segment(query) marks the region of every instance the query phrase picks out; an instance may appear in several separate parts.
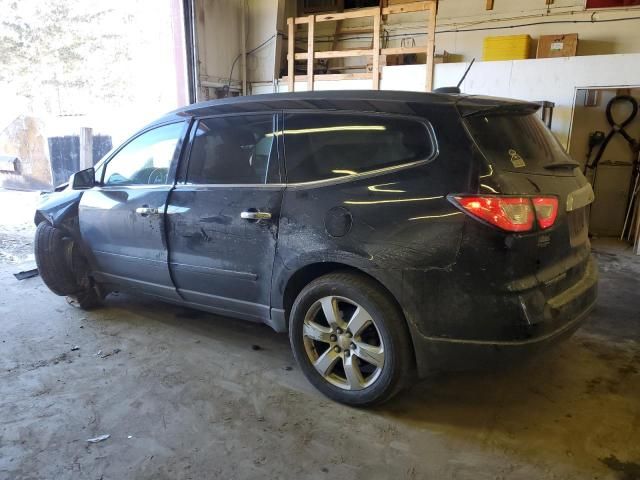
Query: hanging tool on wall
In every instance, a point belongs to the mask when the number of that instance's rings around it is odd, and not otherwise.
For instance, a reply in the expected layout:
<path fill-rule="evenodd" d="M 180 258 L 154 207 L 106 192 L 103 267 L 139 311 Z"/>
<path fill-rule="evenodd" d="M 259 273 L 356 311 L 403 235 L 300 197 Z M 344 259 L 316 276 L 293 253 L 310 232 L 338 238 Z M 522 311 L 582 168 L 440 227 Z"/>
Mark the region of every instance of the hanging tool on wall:
<path fill-rule="evenodd" d="M 588 149 L 586 157 L 587 161 L 586 160 L 584 172 L 586 173 L 591 156 L 594 148 L 600 145 L 604 142 L 606 136 L 603 131 L 594 131 L 589 134 L 588 141 Z"/>
<path fill-rule="evenodd" d="M 626 213 L 624 227 L 620 238 L 623 239 L 626 235 L 631 226 L 629 219 L 636 206 L 639 193 L 638 186 L 640 182 L 640 140 L 634 138 L 625 130 L 635 119 L 639 112 L 639 105 L 637 100 L 631 95 L 618 95 L 610 100 L 606 108 L 606 117 L 611 129 L 607 135 L 600 131 L 591 132 L 589 136 L 589 148 L 583 174 L 586 174 L 588 169 L 593 170 L 593 175 L 592 184 L 595 184 L 597 169 L 598 165 L 611 141 L 616 134 L 621 135 L 626 141 L 634 157 L 628 198 L 625 210 Z M 619 123 L 613 118 L 613 107 L 617 104 L 628 103 L 632 109 L 626 119 Z M 599 147 L 594 160 L 590 162 L 591 155 L 595 147 Z"/>
<path fill-rule="evenodd" d="M 600 147 L 593 162 L 589 163 L 588 158 L 584 169 L 585 174 L 588 169 L 593 169 L 597 168 L 599 162 L 612 138 L 617 134 L 622 135 L 628 143 L 632 151 L 636 153 L 640 151 L 640 141 L 633 138 L 626 132 L 625 128 L 631 124 L 638 114 L 639 108 L 638 101 L 633 97 L 629 95 L 618 95 L 609 101 L 606 108 L 606 115 L 608 123 L 611 125 L 611 129 L 601 142 Z M 620 123 L 617 123 L 613 117 L 612 111 L 614 104 L 625 102 L 631 104 L 632 110 L 628 117 Z M 597 144 L 592 142 L 599 142 L 602 132 L 595 131 L 589 137 L 589 152 L 588 157 L 590 157 L 592 150 Z"/>

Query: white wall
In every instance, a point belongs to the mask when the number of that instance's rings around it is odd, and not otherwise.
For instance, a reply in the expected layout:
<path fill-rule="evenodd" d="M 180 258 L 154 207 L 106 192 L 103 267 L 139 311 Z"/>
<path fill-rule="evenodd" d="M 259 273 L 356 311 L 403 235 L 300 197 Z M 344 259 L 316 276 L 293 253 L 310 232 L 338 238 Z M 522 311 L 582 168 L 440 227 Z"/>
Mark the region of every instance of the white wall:
<path fill-rule="evenodd" d="M 596 55 L 618 53 L 633 53 L 640 52 L 640 20 L 628 20 L 621 22 L 593 23 L 569 23 L 573 22 L 586 22 L 626 17 L 640 17 L 640 8 L 585 10 L 585 0 L 557 0 L 547 9 L 543 0 L 497 0 L 493 11 L 485 11 L 485 1 L 471 0 L 445 0 L 440 2 L 440 7 L 437 19 L 439 32 L 490 27 L 509 27 L 515 25 L 534 23 L 544 23 L 525 27 L 452 33 L 438 33 L 436 37 L 436 47 L 438 51 L 445 50 L 462 56 L 465 61 L 475 57 L 480 60 L 482 56 L 482 45 L 485 37 L 491 35 L 505 35 L 530 34 L 534 40 L 532 56 L 535 56 L 535 48 L 538 36 L 562 33 L 579 33 L 578 55 Z M 557 24 L 551 24 L 546 22 L 568 22 Z"/>
<path fill-rule="evenodd" d="M 553 130 L 563 145 L 568 146 L 572 113 L 576 87 L 604 87 L 640 85 L 640 54 L 619 54 L 613 55 L 590 56 L 499 62 L 480 62 L 475 64 L 462 86 L 462 90 L 466 93 L 498 96 L 528 100 L 547 100 L 556 103 L 553 121 Z M 435 86 L 455 85 L 461 77 L 467 64 L 443 64 L 436 67 Z"/>
<path fill-rule="evenodd" d="M 565 146 L 568 142 L 572 104 L 576 87 L 634 85 L 640 85 L 640 56 L 634 53 L 640 52 L 640 19 L 614 23 L 550 24 L 511 29 L 458 33 L 439 33 L 436 38 L 436 49 L 459 54 L 466 58 L 481 57 L 482 39 L 488 35 L 527 33 L 536 38 L 539 34 L 579 32 L 580 38 L 579 54 L 621 52 L 628 55 L 586 55 L 570 58 L 500 62 L 477 62 L 463 86 L 466 93 L 493 95 L 534 100 L 555 101 L 554 130 Z M 573 20 L 601 19 L 640 16 L 640 8 L 610 9 L 596 12 L 584 10 L 585 0 L 556 0 L 547 10 L 543 0 L 497 0 L 493 11 L 486 12 L 484 0 L 440 0 L 437 31 L 502 26 L 526 23 Z M 240 51 L 240 25 L 242 0 L 199 0 L 197 18 L 201 79 L 227 78 L 234 58 Z M 292 14 L 293 0 L 248 0 L 247 49 L 252 49 L 275 34 L 278 26 L 282 27 L 286 15 Z M 272 79 L 276 65 L 277 47 L 275 39 L 248 58 L 248 75 L 254 93 L 268 93 L 273 91 Z M 381 88 L 424 91 L 424 65 L 384 67 Z M 456 85 L 468 63 L 451 63 L 436 66 L 435 86 Z M 389 33 L 408 33 L 424 26 L 415 22 L 422 13 L 389 16 Z M 371 81 L 318 82 L 316 89 L 338 89 L 371 88 Z M 232 78 L 240 80 L 241 66 L 239 61 Z M 305 86 L 299 82 L 295 90 L 304 90 Z"/>
<path fill-rule="evenodd" d="M 196 0 L 196 26 L 199 78 L 202 85 L 213 87 L 221 87 L 227 84 L 233 63 L 242 50 L 242 28 L 243 0 Z M 247 78 L 249 82 L 273 82 L 276 66 L 276 55 L 279 47 L 276 35 L 278 21 L 282 22 L 284 17 L 284 2 L 280 0 L 246 0 L 246 45 L 247 51 L 251 51 L 268 40 L 266 44 L 247 57 Z M 236 61 L 231 78 L 231 88 L 238 91 L 241 87 L 242 73 L 242 58 Z M 207 98 L 201 92 L 199 99 Z"/>
<path fill-rule="evenodd" d="M 590 20 L 605 20 L 615 18 L 640 17 L 640 8 L 607 9 L 598 11 L 586 11 L 584 7 L 586 0 L 557 0 L 547 9 L 543 4 L 545 0 L 496 0 L 494 10 L 486 12 L 484 0 L 441 0 L 437 19 L 436 52 L 448 51 L 456 61 L 467 61 L 473 58 L 481 59 L 483 39 L 487 36 L 528 33 L 534 38 L 533 51 L 539 35 L 578 32 L 580 37 L 578 55 L 584 55 L 640 52 L 640 19 L 611 23 L 591 23 Z M 233 60 L 241 52 L 241 16 L 243 0 L 196 0 L 196 28 L 198 39 L 200 76 L 203 81 L 226 83 Z M 286 17 L 295 13 L 295 0 L 247 0 L 247 49 L 251 50 L 280 31 L 286 31 Z M 414 38 L 417 45 L 426 44 L 424 12 L 388 16 L 386 29 L 390 37 L 388 46 L 398 46 L 404 37 Z M 275 37 L 266 45 L 248 57 L 248 77 L 250 82 L 271 82 L 280 57 Z M 331 34 L 335 26 L 331 22 L 319 25 L 316 36 L 319 41 L 323 33 Z M 241 65 L 238 61 L 233 77 L 236 86 L 241 78 Z M 361 20 L 343 21 L 342 28 L 358 25 Z M 367 46 L 371 41 L 362 39 L 350 41 L 354 45 Z M 544 23 L 520 28 L 501 28 L 527 23 Z M 318 43 L 319 49 L 329 49 L 332 43 Z M 482 29 L 474 32 L 451 32 L 451 30 Z M 547 22 L 566 22 L 590 22 L 551 24 Z M 500 27 L 497 31 L 486 29 Z M 321 27 L 327 27 L 326 33 Z"/>
<path fill-rule="evenodd" d="M 553 131 L 564 146 L 568 145 L 572 113 L 576 88 L 585 87 L 607 87 L 640 85 L 640 54 L 609 55 L 497 62 L 476 62 L 461 87 L 464 93 L 512 98 L 535 101 L 545 100 L 555 102 Z M 424 91 L 425 65 L 412 65 L 408 66 L 384 66 L 381 81 L 381 90 Z M 435 88 L 457 84 L 467 67 L 468 63 L 436 64 L 434 82 Z M 316 82 L 315 90 L 354 89 L 371 89 L 371 80 L 355 80 L 351 81 Z M 273 89 L 269 86 L 254 86 L 253 94 L 271 93 Z M 306 83 L 296 82 L 296 91 L 306 91 Z M 287 91 L 286 82 L 280 82 L 279 91 Z"/>
<path fill-rule="evenodd" d="M 247 38 L 247 50 L 249 51 L 257 47 L 275 35 L 277 30 L 278 14 L 278 0 L 247 0 L 248 9 L 247 16 L 248 25 Z M 276 41 L 274 36 L 268 43 L 252 54 L 248 56 L 247 63 L 247 73 L 248 79 L 252 82 L 269 82 L 273 80 L 275 72 L 276 46 Z"/>
<path fill-rule="evenodd" d="M 598 10 L 585 10 L 586 0 L 556 0 L 547 8 L 542 0 L 497 0 L 493 10 L 487 11 L 483 0 L 440 0 L 437 19 L 436 52 L 446 51 L 454 55 L 455 61 L 468 61 L 473 58 L 482 59 L 483 39 L 488 36 L 528 34 L 533 38 L 531 58 L 535 57 L 538 36 L 562 33 L 579 33 L 578 55 L 595 55 L 619 53 L 635 53 L 640 51 L 640 19 L 615 22 L 596 22 L 619 18 L 640 17 L 640 7 L 634 7 Z M 412 38 L 417 45 L 426 45 L 425 25 L 426 13 L 410 13 L 388 16 L 384 28 L 390 35 L 388 46 L 399 46 L 403 37 Z M 315 37 L 332 34 L 335 28 L 331 22 L 320 27 Z M 348 20 L 343 22 L 343 28 L 362 25 L 363 20 Z M 346 46 L 357 46 L 367 42 L 362 39 L 346 42 Z"/>
<path fill-rule="evenodd" d="M 241 50 L 241 22 L 242 2 L 238 0 L 197 0 L 195 8 L 199 80 L 203 82 L 222 85 L 227 83 L 232 63 Z M 239 60 L 236 65 L 232 79 L 238 81 L 241 77 L 241 65 Z"/>

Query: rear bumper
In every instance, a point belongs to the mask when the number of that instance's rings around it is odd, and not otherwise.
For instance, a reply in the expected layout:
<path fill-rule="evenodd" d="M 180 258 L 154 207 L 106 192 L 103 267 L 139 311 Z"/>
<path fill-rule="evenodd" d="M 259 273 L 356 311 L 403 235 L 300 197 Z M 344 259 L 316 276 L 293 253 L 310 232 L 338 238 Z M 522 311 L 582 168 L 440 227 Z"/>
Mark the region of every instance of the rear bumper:
<path fill-rule="evenodd" d="M 525 340 L 492 342 L 488 341 L 459 340 L 422 337 L 418 365 L 419 376 L 423 377 L 432 372 L 445 370 L 447 371 L 485 369 L 511 362 L 521 361 L 571 336 L 585 321 L 595 305 L 595 301 L 574 319 L 557 330 L 540 337 Z"/>
<path fill-rule="evenodd" d="M 414 331 L 413 339 L 419 376 L 423 377 L 435 371 L 471 370 L 488 368 L 522 360 L 571 336 L 585 321 L 595 306 L 597 294 L 597 268 L 594 260 L 590 258 L 582 278 L 570 288 L 547 300 L 544 310 L 538 321 L 513 330 L 514 335 L 513 339 L 488 340 L 460 339 L 425 336 Z M 523 316 L 527 317 L 526 302 L 520 302 Z M 506 312 L 496 311 L 493 315 L 504 316 Z M 478 324 L 481 319 L 469 319 Z M 526 337 L 521 335 L 526 331 Z M 514 323 L 519 321 L 514 318 Z"/>

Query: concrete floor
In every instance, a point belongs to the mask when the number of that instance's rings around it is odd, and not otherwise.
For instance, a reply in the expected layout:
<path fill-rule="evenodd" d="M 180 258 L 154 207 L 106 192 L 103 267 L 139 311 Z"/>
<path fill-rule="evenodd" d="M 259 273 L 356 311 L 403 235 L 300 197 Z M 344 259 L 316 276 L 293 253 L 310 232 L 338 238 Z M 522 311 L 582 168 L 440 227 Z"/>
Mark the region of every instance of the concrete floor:
<path fill-rule="evenodd" d="M 532 362 L 498 372 L 444 375 L 420 383 L 389 404 L 374 410 L 358 410 L 332 403 L 313 390 L 294 363 L 286 338 L 265 327 L 121 295 L 109 297 L 105 308 L 88 313 L 76 309 L 49 292 L 38 277 L 18 282 L 11 274 L 28 265 L 30 225 L 4 216 L 0 220 L 0 357 L 0 479 L 204 479 L 301 478 L 324 479 L 640 479 L 640 259 L 623 253 L 617 245 L 596 243 L 602 278 L 598 308 L 586 325 L 566 343 Z M 106 441 L 90 445 L 86 439 L 109 433 Z"/>

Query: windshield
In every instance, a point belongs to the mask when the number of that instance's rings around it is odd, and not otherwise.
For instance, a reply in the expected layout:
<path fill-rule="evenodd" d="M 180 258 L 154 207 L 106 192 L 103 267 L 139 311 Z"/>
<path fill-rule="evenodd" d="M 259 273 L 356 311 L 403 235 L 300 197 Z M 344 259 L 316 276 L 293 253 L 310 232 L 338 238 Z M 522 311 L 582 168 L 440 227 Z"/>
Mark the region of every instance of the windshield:
<path fill-rule="evenodd" d="M 490 163 L 500 170 L 528 173 L 553 174 L 572 173 L 572 167 L 577 165 L 568 155 L 554 136 L 535 114 L 500 113 L 496 114 L 478 115 L 467 117 L 466 121 L 470 132 L 482 152 Z M 567 167 L 563 173 L 561 169 L 549 168 L 550 165 Z"/>

